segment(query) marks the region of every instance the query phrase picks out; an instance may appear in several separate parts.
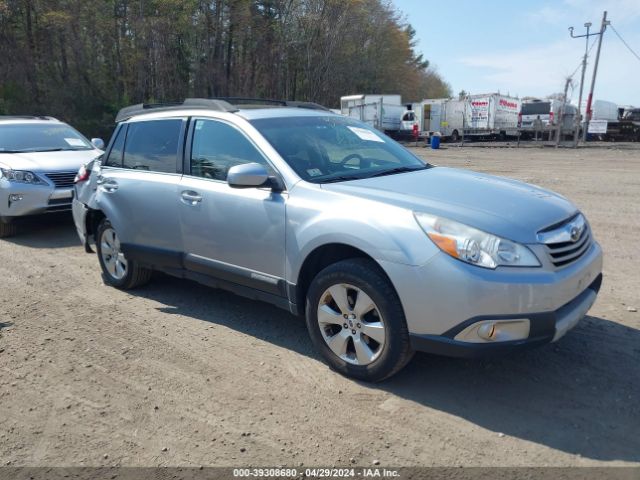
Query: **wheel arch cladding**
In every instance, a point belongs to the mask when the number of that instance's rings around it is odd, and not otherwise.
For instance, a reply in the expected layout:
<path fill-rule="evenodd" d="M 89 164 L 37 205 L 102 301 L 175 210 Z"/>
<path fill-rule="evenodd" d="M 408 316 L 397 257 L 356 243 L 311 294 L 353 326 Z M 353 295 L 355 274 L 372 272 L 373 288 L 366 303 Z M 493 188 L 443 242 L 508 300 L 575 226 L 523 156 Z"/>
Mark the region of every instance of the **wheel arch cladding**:
<path fill-rule="evenodd" d="M 300 269 L 296 279 L 295 290 L 292 300 L 299 306 L 301 312 L 303 312 L 307 294 L 310 284 L 319 272 L 331 265 L 344 260 L 358 258 L 369 260 L 376 268 L 389 282 L 395 290 L 395 287 L 387 274 L 379 263 L 372 257 L 364 251 L 350 245 L 339 243 L 330 243 L 315 248 L 305 259 Z"/>
<path fill-rule="evenodd" d="M 93 235 L 95 241 L 97 241 L 96 234 L 99 226 L 101 222 L 106 216 L 101 210 L 89 209 L 88 215 L 85 220 L 86 226 L 85 224 L 87 235 Z"/>

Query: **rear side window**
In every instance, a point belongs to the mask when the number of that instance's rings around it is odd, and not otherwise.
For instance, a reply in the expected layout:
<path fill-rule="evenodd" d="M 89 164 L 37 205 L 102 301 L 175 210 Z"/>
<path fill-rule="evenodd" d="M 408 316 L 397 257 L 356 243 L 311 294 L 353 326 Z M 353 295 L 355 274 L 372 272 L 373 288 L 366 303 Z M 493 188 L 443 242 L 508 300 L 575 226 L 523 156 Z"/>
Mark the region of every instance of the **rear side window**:
<path fill-rule="evenodd" d="M 123 166 L 126 168 L 157 172 L 176 173 L 177 160 L 179 148 L 179 141 L 181 136 L 183 121 L 178 118 L 129 123 L 124 153 Z"/>
<path fill-rule="evenodd" d="M 122 157 L 126 132 L 126 124 L 117 131 L 115 140 L 111 149 L 109 155 L 103 163 L 104 166 L 121 167 L 122 165 Z"/>

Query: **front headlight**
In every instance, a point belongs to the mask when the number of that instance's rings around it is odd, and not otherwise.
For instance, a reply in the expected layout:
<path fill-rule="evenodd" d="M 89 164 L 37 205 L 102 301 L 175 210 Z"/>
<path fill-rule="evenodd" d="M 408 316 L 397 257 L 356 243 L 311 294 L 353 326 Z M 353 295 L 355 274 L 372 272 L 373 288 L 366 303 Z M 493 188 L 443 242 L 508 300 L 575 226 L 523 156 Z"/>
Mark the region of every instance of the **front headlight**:
<path fill-rule="evenodd" d="M 509 240 L 501 238 L 448 219 L 424 213 L 413 212 L 418 223 L 428 236 L 441 250 L 455 258 L 476 266 L 493 269 L 499 266 L 535 267 L 541 265 L 534 254 L 525 246 Z"/>
<path fill-rule="evenodd" d="M 25 183 L 30 184 L 45 184 L 37 175 L 32 172 L 28 171 L 15 170 L 9 169 L 0 169 L 0 178 L 5 178 L 11 182 Z"/>

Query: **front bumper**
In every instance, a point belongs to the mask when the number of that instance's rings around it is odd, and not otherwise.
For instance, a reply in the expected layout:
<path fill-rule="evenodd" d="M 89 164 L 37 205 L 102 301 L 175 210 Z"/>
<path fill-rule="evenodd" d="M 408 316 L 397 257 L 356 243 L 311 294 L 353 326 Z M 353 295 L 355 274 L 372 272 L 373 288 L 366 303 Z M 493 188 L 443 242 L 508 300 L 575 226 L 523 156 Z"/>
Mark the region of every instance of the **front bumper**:
<path fill-rule="evenodd" d="M 73 197 L 73 188 L 56 188 L 52 185 L 35 185 L 10 182 L 3 178 L 0 182 L 0 216 L 6 218 L 18 217 L 70 210 Z"/>
<path fill-rule="evenodd" d="M 580 321 L 594 302 L 602 281 L 602 249 L 596 241 L 576 263 L 555 270 L 544 268 L 499 268 L 495 270 L 482 269 L 456 260 L 443 253 L 438 253 L 424 265 L 416 267 L 387 262 L 380 262 L 395 287 L 403 306 L 414 349 L 456 356 L 476 356 L 483 353 L 508 351 L 528 345 L 532 346 L 557 340 Z M 483 320 L 529 319 L 529 330 L 526 337 L 511 341 L 495 341 L 477 342 L 461 341 L 454 337 L 470 326 Z"/>
<path fill-rule="evenodd" d="M 507 353 L 524 348 L 537 346 L 556 341 L 574 327 L 584 317 L 595 301 L 602 282 L 602 274 L 600 274 L 588 288 L 570 302 L 555 311 L 535 314 L 517 315 L 510 315 L 509 318 L 526 318 L 530 320 L 531 329 L 527 338 L 519 340 L 484 343 L 474 343 L 455 340 L 456 336 L 464 327 L 487 319 L 487 317 L 478 317 L 470 319 L 441 336 L 431 335 L 410 335 L 413 350 L 454 357 L 474 358 Z M 497 315 L 491 319 L 501 319 Z"/>

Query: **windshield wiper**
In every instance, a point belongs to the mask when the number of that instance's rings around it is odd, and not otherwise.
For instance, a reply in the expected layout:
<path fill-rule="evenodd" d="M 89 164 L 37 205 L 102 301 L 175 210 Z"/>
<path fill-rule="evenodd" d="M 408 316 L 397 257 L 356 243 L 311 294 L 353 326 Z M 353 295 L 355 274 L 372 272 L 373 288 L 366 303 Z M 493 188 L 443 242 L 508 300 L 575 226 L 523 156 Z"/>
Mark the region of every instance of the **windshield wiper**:
<path fill-rule="evenodd" d="M 332 177 L 325 180 L 321 180 L 320 183 L 333 183 L 337 182 L 346 181 L 357 180 L 365 178 L 366 177 L 360 176 L 338 176 L 336 177 Z"/>
<path fill-rule="evenodd" d="M 33 149 L 11 150 L 0 150 L 0 153 L 34 153 L 47 152 L 66 151 L 70 149 L 58 148 L 51 148 L 49 149 Z"/>
<path fill-rule="evenodd" d="M 370 178 L 383 176 L 414 171 L 427 169 L 427 166 L 411 167 L 405 166 L 401 166 L 403 167 L 398 167 L 391 169 L 375 173 L 364 178 Z"/>

